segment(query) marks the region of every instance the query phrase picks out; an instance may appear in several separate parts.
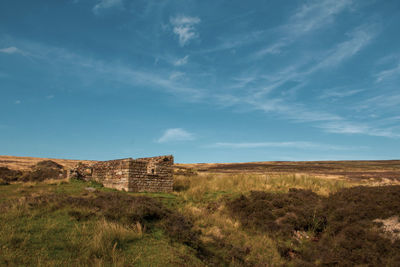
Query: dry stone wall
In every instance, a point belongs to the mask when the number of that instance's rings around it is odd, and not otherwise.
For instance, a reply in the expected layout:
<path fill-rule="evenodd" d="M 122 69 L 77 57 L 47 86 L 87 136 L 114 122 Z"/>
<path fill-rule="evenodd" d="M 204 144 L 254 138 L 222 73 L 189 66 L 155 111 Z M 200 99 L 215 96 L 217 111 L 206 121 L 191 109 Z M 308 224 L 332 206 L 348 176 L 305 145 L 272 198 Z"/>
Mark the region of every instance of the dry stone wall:
<path fill-rule="evenodd" d="M 93 165 L 92 178 L 93 180 L 102 183 L 106 187 L 112 188 L 120 190 L 128 190 L 129 181 L 130 159 L 123 159 L 121 160 L 115 160 L 105 161 L 99 162 Z"/>
<path fill-rule="evenodd" d="M 173 188 L 173 156 L 159 156 L 161 157 L 143 158 L 132 161 L 131 166 L 131 176 L 129 187 L 129 191 L 138 192 L 171 192 Z"/>
<path fill-rule="evenodd" d="M 132 159 L 132 158 L 99 162 L 93 165 L 92 170 L 91 179 L 101 183 L 106 187 L 133 192 L 171 192 L 173 185 L 173 156 L 159 156 L 159 157 Z"/>

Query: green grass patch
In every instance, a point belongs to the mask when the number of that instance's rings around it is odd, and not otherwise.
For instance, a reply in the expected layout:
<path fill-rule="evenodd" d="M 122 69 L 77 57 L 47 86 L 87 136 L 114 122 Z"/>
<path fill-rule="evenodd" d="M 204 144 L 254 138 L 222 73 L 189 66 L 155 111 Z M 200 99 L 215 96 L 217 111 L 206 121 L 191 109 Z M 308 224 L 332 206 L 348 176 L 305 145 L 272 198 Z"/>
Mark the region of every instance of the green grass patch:
<path fill-rule="evenodd" d="M 175 177 L 174 193 L 129 193 L 107 188 L 98 183 L 79 180 L 55 180 L 33 181 L 0 186 L 0 265 L 35 266 L 195 266 L 284 266 L 337 265 L 339 260 L 347 265 L 366 264 L 394 266 L 398 263 L 399 242 L 385 238 L 378 223 L 372 222 L 376 219 L 383 219 L 400 214 L 398 187 L 353 187 L 354 183 L 343 180 L 325 179 L 301 175 L 281 175 L 233 174 L 204 175 L 187 174 Z M 87 190 L 88 186 L 96 190 Z"/>

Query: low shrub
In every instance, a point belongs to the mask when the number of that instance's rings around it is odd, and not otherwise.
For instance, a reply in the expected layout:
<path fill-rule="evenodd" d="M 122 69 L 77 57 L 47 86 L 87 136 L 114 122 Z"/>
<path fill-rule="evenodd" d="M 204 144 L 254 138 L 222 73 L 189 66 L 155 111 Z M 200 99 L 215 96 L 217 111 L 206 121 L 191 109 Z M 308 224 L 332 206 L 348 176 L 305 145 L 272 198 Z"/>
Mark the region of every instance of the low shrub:
<path fill-rule="evenodd" d="M 294 231 L 311 231 L 317 233 L 323 231 L 326 223 L 326 219 L 319 208 L 318 208 L 322 199 L 321 197 L 309 190 L 295 189 L 290 189 L 288 193 L 273 193 L 257 191 L 252 191 L 249 196 L 242 195 L 238 198 L 228 202 L 227 206 L 233 216 L 239 219 L 244 227 L 250 228 L 255 231 L 263 231 L 275 235 L 279 235 L 287 237 L 291 236 Z"/>
<path fill-rule="evenodd" d="M 0 185 L 9 185 L 9 182 L 2 178 L 0 178 Z"/>
<path fill-rule="evenodd" d="M 19 180 L 22 175 L 22 172 L 17 170 L 12 170 L 6 167 L 0 167 L 0 181 L 3 181 L 3 184 L 7 184 L 7 183 Z"/>
<path fill-rule="evenodd" d="M 25 182 L 30 181 L 42 181 L 50 179 L 57 179 L 62 178 L 63 171 L 63 167 L 55 162 L 48 160 L 44 161 L 42 161 L 33 166 L 31 171 L 28 171 L 24 173 L 23 174 L 20 178 L 20 180 Z"/>
<path fill-rule="evenodd" d="M 227 201 L 227 206 L 232 216 L 239 219 L 243 227 L 251 231 L 267 232 L 271 235 L 277 237 L 277 246 L 282 256 L 293 261 L 298 265 L 306 266 L 312 264 L 354 266 L 354 265 L 383 266 L 400 266 L 400 240 L 392 241 L 384 236 L 374 221 L 376 219 L 383 219 L 400 214 L 400 186 L 386 186 L 384 187 L 356 187 L 342 189 L 328 197 L 322 197 L 306 190 L 291 190 L 287 193 L 278 194 L 263 192 L 251 192 L 249 196 L 242 195 L 236 199 Z M 310 235 L 307 240 L 299 240 L 302 236 L 299 231 L 305 236 Z"/>
<path fill-rule="evenodd" d="M 371 266 L 400 266 L 400 240 L 392 242 L 382 234 L 374 220 L 377 219 L 385 219 L 394 215 L 400 215 L 400 186 L 384 186 L 382 187 L 356 187 L 343 189 L 325 199 L 324 203 L 321 209 L 326 213 L 328 222 L 325 231 L 320 240 L 308 248 L 305 252 L 303 257 L 309 261 L 317 260 L 324 264 L 330 265 L 338 263 L 345 265 L 365 264 Z"/>
<path fill-rule="evenodd" d="M 174 175 L 189 176 L 193 176 L 198 174 L 197 171 L 191 168 L 181 168 L 174 170 Z"/>
<path fill-rule="evenodd" d="M 171 213 L 166 219 L 163 224 L 164 228 L 166 229 L 169 236 L 175 240 L 182 243 L 187 245 L 195 249 L 199 249 L 201 246 L 199 238 L 201 231 L 193 231 L 193 223 L 182 215 L 177 213 Z"/>

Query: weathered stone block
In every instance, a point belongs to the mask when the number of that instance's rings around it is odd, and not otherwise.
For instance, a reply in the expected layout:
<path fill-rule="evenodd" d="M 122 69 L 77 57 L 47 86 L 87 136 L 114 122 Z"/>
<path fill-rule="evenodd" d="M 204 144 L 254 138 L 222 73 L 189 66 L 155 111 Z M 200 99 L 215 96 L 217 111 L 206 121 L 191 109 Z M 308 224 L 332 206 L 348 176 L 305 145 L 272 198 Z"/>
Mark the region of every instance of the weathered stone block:
<path fill-rule="evenodd" d="M 101 183 L 106 187 L 133 192 L 171 192 L 173 183 L 173 155 L 168 156 L 163 156 L 147 158 L 132 159 L 132 158 L 99 162 L 93 165 L 91 175 L 91 179 Z"/>

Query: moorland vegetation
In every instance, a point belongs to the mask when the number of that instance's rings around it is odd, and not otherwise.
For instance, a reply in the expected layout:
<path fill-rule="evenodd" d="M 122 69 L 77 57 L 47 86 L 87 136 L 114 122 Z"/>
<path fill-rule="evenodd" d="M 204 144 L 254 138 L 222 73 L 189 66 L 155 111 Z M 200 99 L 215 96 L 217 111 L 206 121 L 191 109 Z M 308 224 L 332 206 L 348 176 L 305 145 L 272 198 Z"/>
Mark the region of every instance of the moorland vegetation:
<path fill-rule="evenodd" d="M 364 182 L 341 179 L 327 179 L 304 175 L 282 175 L 226 173 L 215 173 L 199 174 L 194 170 L 178 173 L 174 178 L 174 192 L 169 194 L 163 193 L 131 193 L 112 190 L 94 182 L 60 179 L 61 167 L 48 162 L 35 167 L 28 173 L 2 169 L 0 175 L 3 182 L 0 191 L 0 265 L 47 266 L 274 266 L 352 266 L 356 265 L 373 266 L 400 266 L 400 241 L 384 231 L 384 219 L 400 216 L 400 186 L 394 185 L 373 187 Z"/>

